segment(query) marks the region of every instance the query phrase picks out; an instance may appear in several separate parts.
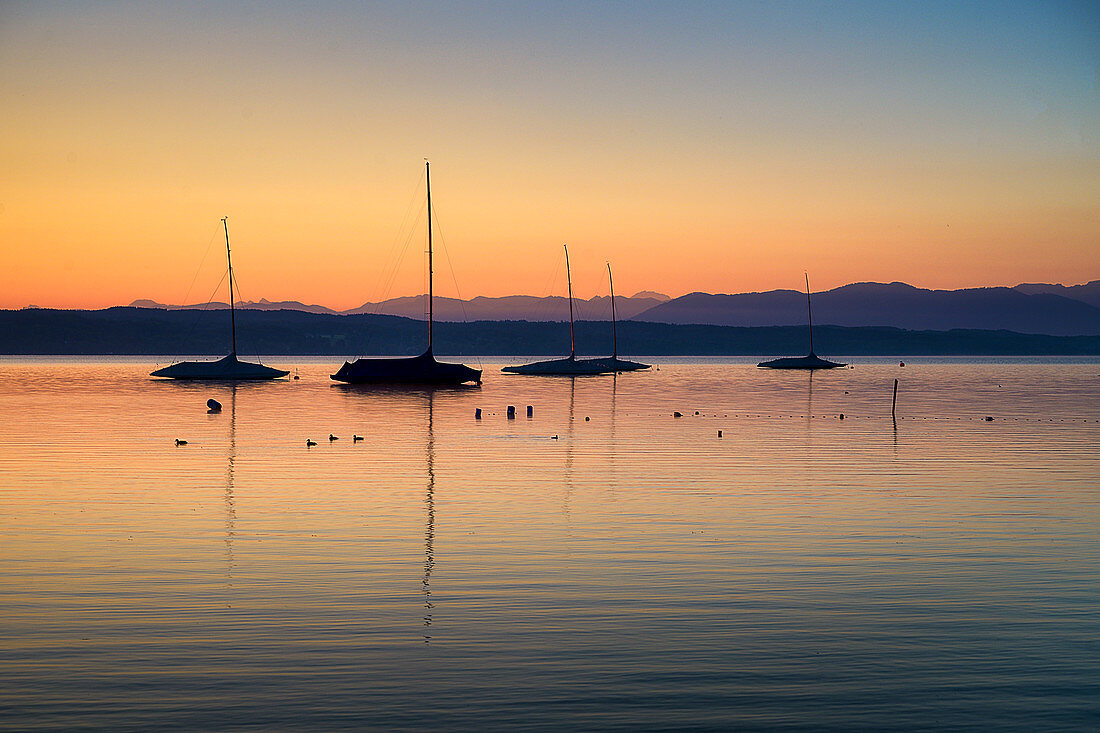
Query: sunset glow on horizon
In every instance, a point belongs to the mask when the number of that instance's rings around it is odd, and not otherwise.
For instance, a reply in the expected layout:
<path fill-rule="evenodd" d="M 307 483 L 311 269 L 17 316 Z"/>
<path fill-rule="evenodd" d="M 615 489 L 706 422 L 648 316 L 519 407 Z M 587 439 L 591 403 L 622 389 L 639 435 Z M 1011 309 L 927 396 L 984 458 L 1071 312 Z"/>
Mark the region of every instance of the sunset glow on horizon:
<path fill-rule="evenodd" d="M 616 292 L 721 293 L 799 288 L 806 270 L 815 291 L 859 281 L 903 281 L 919 287 L 948 288 L 1100 280 L 1100 11 L 1094 3 L 855 4 L 494 4 L 6 4 L 0 8 L 0 231 L 6 263 L 0 271 L 0 307 L 101 308 L 145 298 L 168 303 L 226 298 L 213 291 L 224 268 L 220 218 L 227 215 L 241 296 L 349 309 L 369 301 L 424 292 L 423 160 L 432 160 L 433 210 L 440 249 L 435 294 L 453 297 L 563 294 L 553 278 L 563 242 L 569 244 L 577 297 L 606 295 L 606 261 L 615 267 Z"/>

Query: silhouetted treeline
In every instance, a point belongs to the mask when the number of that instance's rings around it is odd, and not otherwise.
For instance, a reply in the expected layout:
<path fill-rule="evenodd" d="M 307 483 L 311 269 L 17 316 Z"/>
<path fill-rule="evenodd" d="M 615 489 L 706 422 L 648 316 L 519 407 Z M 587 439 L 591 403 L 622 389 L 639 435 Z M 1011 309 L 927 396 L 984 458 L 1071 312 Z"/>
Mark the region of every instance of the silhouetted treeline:
<path fill-rule="evenodd" d="M 229 312 L 222 310 L 175 310 L 119 307 L 93 311 L 34 309 L 0 311 L 0 353 L 38 355 L 223 355 L 229 351 Z M 237 337 L 239 354 L 322 355 L 349 357 L 364 355 L 412 355 L 424 351 L 426 338 L 425 322 L 386 315 L 330 315 L 291 311 L 237 311 Z M 814 328 L 815 350 L 821 355 L 1100 355 L 1100 336 L 1052 336 L 981 330 L 915 331 L 884 327 L 841 327 L 824 325 Z M 617 324 L 620 355 L 678 356 L 803 355 L 809 349 L 804 326 L 746 327 L 665 324 L 630 321 Z M 568 326 L 557 322 L 481 321 L 468 323 L 436 322 L 434 352 L 453 355 L 519 356 L 568 354 Z M 578 355 L 608 355 L 611 350 L 611 322 L 581 321 L 575 326 Z"/>

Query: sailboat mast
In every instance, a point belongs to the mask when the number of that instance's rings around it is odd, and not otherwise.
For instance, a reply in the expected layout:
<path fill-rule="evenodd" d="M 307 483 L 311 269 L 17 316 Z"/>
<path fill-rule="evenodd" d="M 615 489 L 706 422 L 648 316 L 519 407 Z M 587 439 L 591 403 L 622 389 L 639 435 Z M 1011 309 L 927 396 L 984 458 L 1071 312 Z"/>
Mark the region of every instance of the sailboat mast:
<path fill-rule="evenodd" d="M 227 224 L 227 217 L 223 217 L 222 221 L 225 234 L 227 253 L 228 270 L 229 280 L 229 301 L 231 313 L 231 354 L 236 355 L 235 334 L 235 319 L 234 296 L 233 267 L 232 269 L 230 246 Z"/>
<path fill-rule="evenodd" d="M 611 299 L 612 331 L 613 339 L 613 359 L 617 359 L 617 348 L 616 325 L 615 298 L 613 284 L 613 280 L 611 268 L 608 261 L 607 265 L 609 276 L 609 280 Z"/>
<path fill-rule="evenodd" d="M 807 303 L 808 311 L 808 327 L 809 333 L 810 355 L 814 355 L 812 325 L 812 312 L 810 296 L 810 290 L 808 280 L 808 273 L 804 273 L 806 284 Z"/>
<path fill-rule="evenodd" d="M 570 358 L 575 358 L 574 324 L 573 301 L 573 295 L 571 283 L 571 274 L 569 262 L 569 258 L 567 245 L 563 245 L 565 250 L 565 254 L 567 273 L 568 293 L 570 320 L 570 341 L 571 351 Z"/>
<path fill-rule="evenodd" d="M 428 304 L 429 308 L 428 319 L 428 351 L 432 352 L 433 310 L 433 261 L 432 238 L 431 205 L 430 182 L 430 175 L 429 162 L 425 160 L 426 178 L 427 203 L 428 245 L 428 272 L 429 276 L 428 291 Z"/>

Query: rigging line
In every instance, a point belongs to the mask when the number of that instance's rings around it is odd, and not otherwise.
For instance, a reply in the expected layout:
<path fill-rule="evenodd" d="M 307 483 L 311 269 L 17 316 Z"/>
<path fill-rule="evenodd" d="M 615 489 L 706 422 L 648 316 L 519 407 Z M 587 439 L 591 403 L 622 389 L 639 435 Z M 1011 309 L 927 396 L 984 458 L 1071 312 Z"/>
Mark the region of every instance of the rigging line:
<path fill-rule="evenodd" d="M 409 228 L 402 241 L 398 242 L 390 256 L 390 260 L 385 267 L 380 285 L 380 291 L 375 312 L 380 312 L 380 308 L 383 302 L 389 298 L 401 268 L 401 264 L 407 256 L 408 251 L 415 236 L 415 230 L 421 220 L 421 216 L 419 215 L 413 220 L 413 226 Z"/>
<path fill-rule="evenodd" d="M 564 249 L 557 258 L 553 273 L 554 281 L 552 285 L 561 288 L 555 292 L 552 288 L 548 293 L 545 305 L 540 308 L 544 318 L 551 322 L 568 323 L 569 303 L 568 285 L 569 279 Z M 559 313 L 554 313 L 552 308 L 553 298 L 558 298 L 561 302 L 561 307 L 557 309 Z"/>
<path fill-rule="evenodd" d="M 372 309 L 368 312 L 375 314 L 383 314 L 383 302 L 387 300 L 397 278 L 401 263 L 405 258 L 424 210 L 423 208 L 416 211 L 416 216 L 411 225 L 406 229 L 404 225 L 398 232 L 386 264 L 382 271 L 376 288 L 377 298 Z M 374 335 L 374 329 L 370 329 L 364 341 L 364 346 L 370 348 Z M 411 202 L 405 217 L 407 223 L 409 215 L 414 210 L 414 206 Z"/>
<path fill-rule="evenodd" d="M 453 265 L 453 260 L 450 256 L 446 244 L 442 229 L 442 225 L 439 223 L 438 206 L 433 209 L 436 214 L 434 218 L 436 222 L 437 238 L 442 248 L 455 289 L 463 319 L 463 323 L 467 325 L 470 323 L 467 311 L 465 307 L 466 303 L 457 280 Z M 483 366 L 479 355 L 476 360 L 479 366 Z"/>
<path fill-rule="evenodd" d="M 388 274 L 385 280 L 384 287 L 378 302 L 379 306 L 389 298 L 401 268 L 401 264 L 407 256 L 410 247 L 415 236 L 415 227 L 419 224 L 421 217 L 417 216 L 413 223 L 413 228 L 410 229 L 404 241 L 388 269 Z"/>
<path fill-rule="evenodd" d="M 422 184 L 423 178 L 418 174 L 412 187 L 407 206 L 398 228 L 395 233 L 383 266 L 379 271 L 379 275 L 373 295 L 378 303 L 385 299 L 383 292 L 387 293 L 395 275 L 390 270 L 396 270 L 403 255 L 399 259 L 395 258 L 399 252 L 403 253 L 407 250 L 408 244 L 420 215 L 417 205 L 418 199 L 424 198 L 419 195 Z M 415 212 L 417 219 L 411 226 L 409 221 Z"/>
<path fill-rule="evenodd" d="M 228 273 L 228 267 L 223 273 L 221 278 L 205 302 L 199 310 L 199 314 L 192 323 L 192 327 L 185 338 L 179 343 L 184 344 L 189 343 L 202 318 L 207 312 L 212 300 L 226 278 Z M 182 356 L 180 353 L 176 356 Z"/>
<path fill-rule="evenodd" d="M 206 249 L 194 274 L 191 282 L 180 305 L 187 305 L 187 301 L 197 279 L 199 274 L 212 246 L 213 241 L 220 232 L 220 229 L 215 228 L 212 232 Z"/>
<path fill-rule="evenodd" d="M 235 275 L 233 279 L 233 285 L 236 292 L 236 299 L 241 301 L 243 306 L 245 302 L 243 296 L 240 291 L 239 280 L 239 275 Z M 247 356 L 251 356 L 259 360 L 260 355 L 256 352 L 248 351 L 243 353 Z M 242 308 L 242 310 L 256 310 L 253 308 Z M 230 295 L 231 299 L 234 295 L 231 291 Z"/>

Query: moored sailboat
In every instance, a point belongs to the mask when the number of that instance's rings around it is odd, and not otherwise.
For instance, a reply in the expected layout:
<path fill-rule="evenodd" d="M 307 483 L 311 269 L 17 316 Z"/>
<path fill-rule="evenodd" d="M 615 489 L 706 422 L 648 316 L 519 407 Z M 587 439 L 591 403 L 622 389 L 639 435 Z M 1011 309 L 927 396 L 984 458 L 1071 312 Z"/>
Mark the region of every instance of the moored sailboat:
<path fill-rule="evenodd" d="M 809 354 L 803 357 L 785 357 L 762 362 L 756 366 L 763 368 L 778 369 L 796 369 L 803 370 L 832 369 L 846 366 L 845 364 L 829 361 L 821 358 L 814 354 L 812 324 L 812 313 L 808 277 L 805 273 L 808 314 Z"/>
<path fill-rule="evenodd" d="M 229 301 L 231 317 L 231 353 L 221 359 L 213 362 L 183 361 L 151 372 L 150 376 L 187 380 L 212 380 L 227 381 L 250 380 L 269 380 L 286 376 L 289 372 L 258 364 L 239 360 L 236 355 L 234 292 L 233 272 L 227 222 L 227 217 L 223 217 L 222 221 L 225 234 L 229 284 Z"/>
<path fill-rule="evenodd" d="M 503 367 L 502 372 L 527 375 L 558 376 L 595 375 L 610 373 L 615 370 L 607 365 L 608 359 L 577 359 L 575 351 L 574 318 L 573 311 L 573 298 L 568 251 L 568 247 L 564 244 L 568 290 L 570 338 L 570 354 L 567 358 L 539 361 L 526 364 Z"/>
<path fill-rule="evenodd" d="M 610 296 L 611 302 L 613 354 L 610 358 L 590 360 L 599 362 L 610 371 L 618 372 L 635 371 L 648 369 L 651 365 L 629 360 L 619 359 L 617 355 L 617 322 L 615 306 L 615 298 L 612 273 L 610 263 L 607 263 L 609 278 Z"/>
<path fill-rule="evenodd" d="M 358 359 L 353 362 L 345 362 L 335 374 L 330 375 L 330 379 L 353 384 L 457 385 L 469 382 L 481 384 L 481 371 L 461 364 L 439 362 L 434 358 L 432 341 L 433 331 L 433 265 L 430 175 L 429 163 L 425 161 L 427 204 L 428 270 L 428 341 L 426 351 L 419 356 Z"/>

